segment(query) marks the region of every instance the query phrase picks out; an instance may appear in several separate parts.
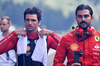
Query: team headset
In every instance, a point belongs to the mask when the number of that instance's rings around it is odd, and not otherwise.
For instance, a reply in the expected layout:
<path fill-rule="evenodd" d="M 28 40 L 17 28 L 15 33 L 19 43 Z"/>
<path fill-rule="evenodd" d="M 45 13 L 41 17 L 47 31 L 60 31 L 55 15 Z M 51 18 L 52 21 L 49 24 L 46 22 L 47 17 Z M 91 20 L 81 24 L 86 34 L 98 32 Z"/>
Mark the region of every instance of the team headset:
<path fill-rule="evenodd" d="M 73 30 L 74 34 L 75 34 L 79 36 L 83 36 L 84 34 L 88 35 L 88 36 L 93 34 L 95 31 L 94 27 L 92 26 L 88 27 L 86 32 L 83 31 L 83 29 L 77 26 L 76 27 L 74 31 Z M 74 28 L 73 26 L 72 29 Z"/>

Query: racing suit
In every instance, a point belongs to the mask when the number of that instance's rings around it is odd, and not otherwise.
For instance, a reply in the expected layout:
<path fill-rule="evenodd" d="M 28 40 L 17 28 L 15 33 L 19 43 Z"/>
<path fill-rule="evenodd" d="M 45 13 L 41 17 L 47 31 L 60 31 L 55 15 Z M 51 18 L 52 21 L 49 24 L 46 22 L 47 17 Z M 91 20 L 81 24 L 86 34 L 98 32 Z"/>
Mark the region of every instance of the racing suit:
<path fill-rule="evenodd" d="M 40 65 L 38 66 L 42 66 L 44 65 L 40 62 L 34 61 L 32 62 L 31 56 L 33 51 L 34 51 L 35 46 L 36 42 L 39 38 L 38 35 L 38 31 L 31 33 L 27 32 L 28 40 L 28 42 L 26 42 L 30 44 L 28 44 L 27 45 L 27 53 L 26 54 L 22 54 L 18 56 L 18 66 L 35 66 Z M 7 52 L 8 50 L 15 49 L 13 50 L 17 51 L 17 36 L 15 32 L 14 31 L 11 33 L 6 37 L 2 40 L 0 42 L 0 54 Z M 60 39 L 60 37 L 56 34 L 54 32 L 50 35 L 52 36 L 48 36 L 47 41 L 47 52 L 48 52 L 50 48 L 56 49 L 59 41 Z M 30 40 L 30 43 L 29 42 Z"/>
<path fill-rule="evenodd" d="M 95 30 L 95 32 L 91 35 L 87 36 L 85 40 L 84 38 L 84 41 L 82 36 L 78 36 L 73 33 L 73 31 L 69 32 L 69 33 L 64 35 L 61 40 L 60 43 L 57 48 L 55 58 L 54 56 L 54 61 L 53 66 L 65 66 L 63 63 L 67 55 L 67 64 L 65 65 L 69 66 L 73 65 L 71 64 L 74 63 L 74 52 L 76 51 L 80 51 L 80 48 L 83 53 L 82 57 L 79 57 L 79 62 L 82 62 L 82 66 L 100 66 L 100 32 Z"/>

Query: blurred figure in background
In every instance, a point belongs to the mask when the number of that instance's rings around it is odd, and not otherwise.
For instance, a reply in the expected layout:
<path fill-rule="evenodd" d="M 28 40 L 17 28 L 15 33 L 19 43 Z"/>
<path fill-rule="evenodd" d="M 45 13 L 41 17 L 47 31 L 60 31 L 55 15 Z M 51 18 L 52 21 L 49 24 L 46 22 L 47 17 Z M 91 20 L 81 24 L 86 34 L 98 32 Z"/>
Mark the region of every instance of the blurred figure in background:
<path fill-rule="evenodd" d="M 16 58 L 15 51 L 13 50 L 11 50 L 7 52 L 2 54 L 1 56 L 0 54 L 0 66 L 15 66 L 16 62 Z M 0 27 L 2 34 L 0 36 L 0 40 L 7 36 L 10 32 L 9 27 L 10 29 L 11 23 L 11 21 L 9 17 L 7 16 L 5 16 L 1 18 L 0 23 Z"/>

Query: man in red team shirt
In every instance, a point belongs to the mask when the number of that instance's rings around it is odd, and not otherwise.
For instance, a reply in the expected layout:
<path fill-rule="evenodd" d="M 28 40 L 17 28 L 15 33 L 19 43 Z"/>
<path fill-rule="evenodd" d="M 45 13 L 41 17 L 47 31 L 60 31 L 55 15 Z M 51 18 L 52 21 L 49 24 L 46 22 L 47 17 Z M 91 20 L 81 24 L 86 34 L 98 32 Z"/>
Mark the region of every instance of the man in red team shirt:
<path fill-rule="evenodd" d="M 91 24 L 93 20 L 93 12 L 92 8 L 88 5 L 80 4 L 82 5 L 79 5 L 76 9 L 76 20 L 78 25 L 75 29 L 75 30 L 72 31 L 67 34 L 64 35 L 60 41 L 60 45 L 58 45 L 56 52 L 55 59 L 54 57 L 54 62 L 53 66 L 65 66 L 63 63 L 67 55 L 67 63 L 66 65 L 69 66 L 82 66 L 80 65 L 85 66 L 100 66 L 100 32 L 94 29 L 94 28 Z"/>
<path fill-rule="evenodd" d="M 47 53 L 51 47 L 53 49 L 57 50 L 56 49 L 60 39 L 60 37 L 52 31 L 44 29 L 42 30 L 38 33 L 38 28 L 41 22 L 42 12 L 43 11 L 39 8 L 37 7 L 33 7 L 31 8 L 27 8 L 24 13 L 24 20 L 26 31 L 22 30 L 23 29 L 16 30 L 11 33 L 6 37 L 2 40 L 0 42 L 0 54 L 4 53 L 12 49 L 15 49 L 13 50 L 17 51 L 17 35 L 22 35 L 26 36 L 26 34 L 28 38 L 27 39 L 28 42 L 26 43 L 28 43 L 27 46 L 28 49 L 26 54 L 24 54 L 18 55 L 18 66 L 44 66 L 41 62 L 35 61 L 32 60 L 31 57 L 35 47 L 36 43 L 36 42 L 39 38 L 39 34 L 40 36 L 47 35 L 47 41 L 46 39 L 47 43 Z M 42 46 L 42 43 L 41 44 Z"/>

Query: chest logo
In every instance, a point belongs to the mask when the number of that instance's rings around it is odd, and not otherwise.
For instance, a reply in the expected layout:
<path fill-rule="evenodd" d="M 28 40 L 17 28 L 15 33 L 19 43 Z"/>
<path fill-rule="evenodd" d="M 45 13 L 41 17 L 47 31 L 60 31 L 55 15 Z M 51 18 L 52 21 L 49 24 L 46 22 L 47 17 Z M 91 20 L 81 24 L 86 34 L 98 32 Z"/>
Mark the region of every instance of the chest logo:
<path fill-rule="evenodd" d="M 37 42 L 37 40 L 34 40 L 35 45 Z"/>
<path fill-rule="evenodd" d="M 70 45 L 70 47 L 72 50 L 73 51 L 77 50 L 79 47 L 76 43 L 74 43 Z"/>
<path fill-rule="evenodd" d="M 100 48 L 99 44 L 96 44 L 93 49 L 95 51 L 99 51 L 100 53 Z"/>
<path fill-rule="evenodd" d="M 95 41 L 99 41 L 99 36 L 95 36 Z"/>
<path fill-rule="evenodd" d="M 27 45 L 31 43 L 29 42 L 31 41 L 27 40 Z"/>
<path fill-rule="evenodd" d="M 100 48 L 98 44 L 97 43 L 94 47 L 97 49 L 99 49 Z"/>
<path fill-rule="evenodd" d="M 30 46 L 27 46 L 27 51 L 31 50 L 30 49 Z"/>

